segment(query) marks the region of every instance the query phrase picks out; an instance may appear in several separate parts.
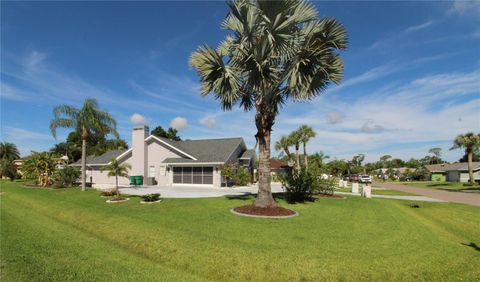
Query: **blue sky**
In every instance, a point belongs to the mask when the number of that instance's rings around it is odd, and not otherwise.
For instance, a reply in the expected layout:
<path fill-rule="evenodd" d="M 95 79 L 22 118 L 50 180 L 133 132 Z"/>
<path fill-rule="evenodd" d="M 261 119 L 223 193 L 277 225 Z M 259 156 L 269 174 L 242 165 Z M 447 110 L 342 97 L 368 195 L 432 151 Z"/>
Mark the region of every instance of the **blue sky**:
<path fill-rule="evenodd" d="M 54 105 L 65 103 L 80 106 L 86 97 L 93 97 L 117 119 L 120 136 L 129 142 L 132 122 L 145 122 L 152 128 L 157 125 L 178 127 L 183 138 L 209 138 L 243 136 L 250 147 L 254 145 L 253 114 L 237 109 L 224 113 L 212 97 L 200 98 L 198 78 L 188 64 L 189 55 L 201 44 L 217 45 L 227 33 L 219 27 L 228 10 L 224 2 L 9 2 L 1 1 L 1 140 L 16 143 L 24 156 L 32 150 L 46 150 L 56 143 L 48 129 Z M 273 135 L 274 140 L 305 123 L 314 127 L 319 135 L 310 143 L 310 152 L 322 150 L 333 158 L 351 158 L 353 154 L 364 153 L 368 161 L 374 161 L 385 154 L 405 159 L 425 156 L 430 147 L 442 147 L 446 160 L 455 161 L 462 155 L 461 151 L 448 151 L 454 136 L 467 131 L 480 131 L 480 10 L 480 2 L 455 1 L 451 2 L 346 2 L 314 2 L 321 16 L 335 17 L 346 26 L 350 41 L 348 50 L 342 53 L 345 63 L 345 78 L 341 86 L 333 86 L 311 103 L 289 103 L 277 118 Z M 60 130 L 58 141 L 64 140 L 68 131 Z"/>

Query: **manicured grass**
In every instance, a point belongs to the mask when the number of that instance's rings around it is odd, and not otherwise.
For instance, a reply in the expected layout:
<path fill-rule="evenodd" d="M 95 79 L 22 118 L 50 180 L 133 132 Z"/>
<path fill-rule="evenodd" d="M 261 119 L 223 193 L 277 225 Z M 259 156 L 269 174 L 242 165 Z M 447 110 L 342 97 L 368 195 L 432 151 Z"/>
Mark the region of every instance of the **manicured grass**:
<path fill-rule="evenodd" d="M 381 195 L 408 196 L 416 196 L 416 194 L 401 191 L 385 189 L 385 190 L 376 189 L 372 189 L 372 194 L 377 195 Z M 351 188 L 338 188 L 334 191 L 343 192 L 351 192 Z"/>
<path fill-rule="evenodd" d="M 160 204 L 140 205 L 138 197 L 121 204 L 106 204 L 96 191 L 82 192 L 76 189 L 44 190 L 32 188 L 20 188 L 18 184 L 2 182 L 1 187 L 1 249 L 1 281 L 201 281 L 205 280 L 232 281 L 254 280 L 259 281 L 390 280 L 431 280 L 435 281 L 476 280 L 480 275 L 480 251 L 474 247 L 480 245 L 480 208 L 467 205 L 349 197 L 345 200 L 321 199 L 314 203 L 291 205 L 280 203 L 299 212 L 300 216 L 286 220 L 275 220 L 240 217 L 230 213 L 229 208 L 250 203 L 253 198 L 164 199 Z M 410 208 L 413 203 L 419 204 L 421 208 Z"/>
<path fill-rule="evenodd" d="M 473 186 L 465 185 L 463 184 L 465 183 L 455 182 L 445 182 L 425 181 L 419 182 L 421 181 L 417 182 L 400 182 L 405 185 L 423 188 L 441 189 L 454 190 L 480 190 L 480 186 L 478 185 Z"/>

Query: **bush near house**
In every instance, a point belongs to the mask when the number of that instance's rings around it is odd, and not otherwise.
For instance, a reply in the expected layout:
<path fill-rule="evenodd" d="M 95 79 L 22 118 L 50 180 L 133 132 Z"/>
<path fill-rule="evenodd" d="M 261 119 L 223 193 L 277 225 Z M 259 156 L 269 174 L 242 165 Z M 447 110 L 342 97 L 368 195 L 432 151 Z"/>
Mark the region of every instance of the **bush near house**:
<path fill-rule="evenodd" d="M 62 169 L 57 169 L 53 176 L 54 184 L 55 187 L 71 187 L 75 185 L 79 179 L 81 174 L 80 169 L 75 167 L 69 166 L 67 166 Z"/>
<path fill-rule="evenodd" d="M 235 184 L 238 186 L 245 186 L 249 183 L 250 179 L 250 175 L 247 169 L 243 167 L 241 167 L 237 169 L 237 170 L 234 177 L 235 181 Z"/>
<path fill-rule="evenodd" d="M 162 196 L 158 193 L 154 193 L 156 194 L 149 194 L 141 196 L 142 200 L 145 202 L 155 202 L 159 200 L 160 200 L 160 196 Z"/>

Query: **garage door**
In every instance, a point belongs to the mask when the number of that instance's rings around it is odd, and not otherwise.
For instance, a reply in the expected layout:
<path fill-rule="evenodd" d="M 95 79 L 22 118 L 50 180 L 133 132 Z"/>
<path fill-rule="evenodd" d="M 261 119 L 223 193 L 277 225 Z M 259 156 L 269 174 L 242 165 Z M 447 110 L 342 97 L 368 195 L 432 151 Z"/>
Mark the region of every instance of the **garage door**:
<path fill-rule="evenodd" d="M 173 184 L 213 184 L 213 167 L 173 167 Z"/>

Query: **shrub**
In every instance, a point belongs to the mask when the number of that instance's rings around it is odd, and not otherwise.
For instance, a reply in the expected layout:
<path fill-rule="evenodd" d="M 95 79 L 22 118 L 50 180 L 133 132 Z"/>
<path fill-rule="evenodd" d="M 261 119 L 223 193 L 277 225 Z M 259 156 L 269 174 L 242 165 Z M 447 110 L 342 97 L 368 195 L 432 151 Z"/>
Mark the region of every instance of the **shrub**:
<path fill-rule="evenodd" d="M 12 181 L 16 179 L 18 175 L 16 169 L 16 168 L 12 161 L 8 159 L 1 159 L 0 162 L 0 178 L 5 177 L 7 177 Z"/>
<path fill-rule="evenodd" d="M 235 178 L 235 182 L 237 186 L 245 186 L 249 183 L 250 179 L 250 175 L 247 169 L 243 167 L 241 167 L 236 171 Z"/>
<path fill-rule="evenodd" d="M 316 181 L 314 189 L 315 192 L 321 194 L 333 195 L 334 193 L 334 191 L 337 185 L 337 181 L 335 178 L 325 179 L 317 178 Z"/>
<path fill-rule="evenodd" d="M 285 198 L 289 203 L 302 202 L 312 199 L 312 194 L 314 193 L 314 189 L 317 184 L 317 180 L 315 175 L 310 171 L 304 168 L 301 168 L 300 171 L 289 170 L 285 173 L 279 176 L 281 179 L 282 184 L 285 189 Z"/>
<path fill-rule="evenodd" d="M 141 197 L 144 202 L 155 202 L 159 200 L 160 200 L 160 194 L 158 193 L 154 193 L 156 194 L 150 194 L 144 195 Z"/>
<path fill-rule="evenodd" d="M 101 194 L 102 196 L 111 197 L 116 195 L 116 191 L 114 190 L 105 190 L 107 191 L 102 191 Z"/>
<path fill-rule="evenodd" d="M 75 167 L 69 166 L 67 166 L 62 169 L 58 169 L 55 173 L 53 177 L 55 184 L 56 187 L 72 187 L 76 183 L 79 178 L 81 173 L 79 169 Z"/>

